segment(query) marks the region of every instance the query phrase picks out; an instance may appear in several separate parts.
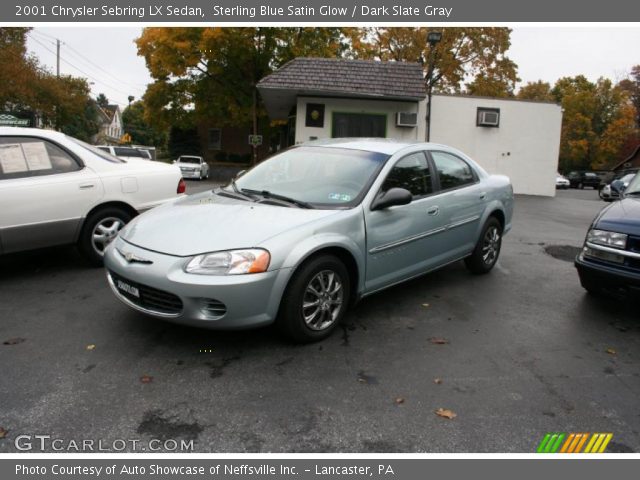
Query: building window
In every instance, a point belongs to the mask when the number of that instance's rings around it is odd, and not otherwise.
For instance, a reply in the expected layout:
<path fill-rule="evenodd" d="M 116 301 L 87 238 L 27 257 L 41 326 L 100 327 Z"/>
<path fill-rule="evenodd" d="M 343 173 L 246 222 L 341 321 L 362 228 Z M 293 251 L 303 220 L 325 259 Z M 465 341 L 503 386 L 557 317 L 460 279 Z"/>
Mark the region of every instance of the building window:
<path fill-rule="evenodd" d="M 500 119 L 500 108 L 492 108 L 478 107 L 477 112 L 476 125 L 483 127 L 491 127 L 495 128 L 499 127 Z"/>
<path fill-rule="evenodd" d="M 217 128 L 210 128 L 208 131 L 208 146 L 209 150 L 221 150 L 221 129 Z"/>
<path fill-rule="evenodd" d="M 374 114 L 348 113 L 337 113 L 333 113 L 332 138 L 357 137 L 363 137 L 374 138 L 378 137 L 382 138 L 386 138 L 386 127 L 387 119 L 386 115 Z"/>

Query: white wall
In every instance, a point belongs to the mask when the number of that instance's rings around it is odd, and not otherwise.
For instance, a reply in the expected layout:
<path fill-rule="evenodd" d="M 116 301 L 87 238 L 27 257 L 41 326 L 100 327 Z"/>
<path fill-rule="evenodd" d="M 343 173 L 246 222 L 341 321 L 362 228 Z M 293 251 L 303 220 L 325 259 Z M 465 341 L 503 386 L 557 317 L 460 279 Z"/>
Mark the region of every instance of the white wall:
<path fill-rule="evenodd" d="M 387 114 L 387 137 L 415 141 L 424 141 L 425 133 L 426 102 L 401 102 L 364 99 L 324 98 L 299 97 L 297 103 L 295 143 L 300 143 L 308 141 L 313 137 L 320 139 L 331 138 L 332 118 L 333 112 L 345 112 L 379 114 Z M 306 127 L 305 124 L 307 103 L 325 104 L 324 128 Z M 396 112 L 418 112 L 418 126 L 413 128 L 405 127 L 396 127 Z"/>
<path fill-rule="evenodd" d="M 560 106 L 548 103 L 490 99 L 475 97 L 436 95 L 432 96 L 432 113 L 431 142 L 446 144 L 459 149 L 475 160 L 490 173 L 502 174 L 510 177 L 515 193 L 548 196 L 555 196 L 555 175 L 557 171 L 561 130 L 562 112 Z M 477 107 L 500 108 L 500 124 L 498 128 L 480 127 L 476 126 Z"/>

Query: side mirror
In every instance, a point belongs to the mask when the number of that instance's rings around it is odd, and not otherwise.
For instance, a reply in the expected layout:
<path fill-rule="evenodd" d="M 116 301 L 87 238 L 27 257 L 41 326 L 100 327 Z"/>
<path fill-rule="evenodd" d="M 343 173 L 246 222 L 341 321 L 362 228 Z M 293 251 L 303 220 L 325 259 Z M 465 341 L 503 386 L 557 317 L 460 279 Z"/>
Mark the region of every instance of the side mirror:
<path fill-rule="evenodd" d="M 380 210 L 399 205 L 405 205 L 411 203 L 412 199 L 412 194 L 408 190 L 401 188 L 392 188 L 380 195 L 374 201 L 371 207 L 372 210 Z"/>
<path fill-rule="evenodd" d="M 625 189 L 623 180 L 618 179 L 611 182 L 610 187 L 612 191 L 620 195 L 623 191 Z"/>
<path fill-rule="evenodd" d="M 238 172 L 234 178 L 234 179 L 238 179 L 245 174 L 247 170 L 242 170 Z"/>

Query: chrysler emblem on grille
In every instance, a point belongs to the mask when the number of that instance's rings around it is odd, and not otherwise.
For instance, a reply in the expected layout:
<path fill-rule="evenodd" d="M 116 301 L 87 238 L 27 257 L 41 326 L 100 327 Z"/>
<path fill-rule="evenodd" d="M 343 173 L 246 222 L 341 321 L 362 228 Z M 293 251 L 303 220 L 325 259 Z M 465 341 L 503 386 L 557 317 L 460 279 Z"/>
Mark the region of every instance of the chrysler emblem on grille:
<path fill-rule="evenodd" d="M 117 249 L 117 250 L 124 258 L 128 263 L 138 263 L 149 264 L 153 263 L 152 261 L 138 256 L 135 254 L 131 252 L 125 252 L 121 250 Z"/>

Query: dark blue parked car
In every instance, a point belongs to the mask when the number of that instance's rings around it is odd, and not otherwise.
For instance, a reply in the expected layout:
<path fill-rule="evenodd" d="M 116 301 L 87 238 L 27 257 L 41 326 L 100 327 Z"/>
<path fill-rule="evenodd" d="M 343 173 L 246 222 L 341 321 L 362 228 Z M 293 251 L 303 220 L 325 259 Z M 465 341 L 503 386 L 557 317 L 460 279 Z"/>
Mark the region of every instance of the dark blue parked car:
<path fill-rule="evenodd" d="M 591 293 L 599 293 L 605 290 L 619 292 L 633 290 L 640 293 L 640 175 L 636 175 L 625 190 L 620 193 L 620 199 L 603 209 L 593 221 L 586 237 L 583 249 L 575 261 L 582 286 Z M 622 184 L 612 182 L 612 188 L 622 190 Z"/>

